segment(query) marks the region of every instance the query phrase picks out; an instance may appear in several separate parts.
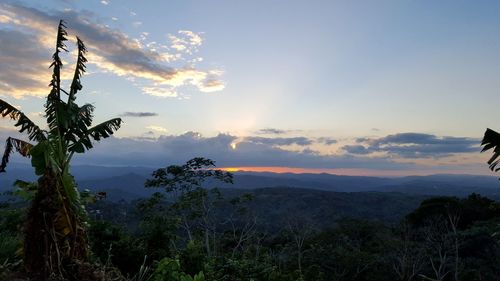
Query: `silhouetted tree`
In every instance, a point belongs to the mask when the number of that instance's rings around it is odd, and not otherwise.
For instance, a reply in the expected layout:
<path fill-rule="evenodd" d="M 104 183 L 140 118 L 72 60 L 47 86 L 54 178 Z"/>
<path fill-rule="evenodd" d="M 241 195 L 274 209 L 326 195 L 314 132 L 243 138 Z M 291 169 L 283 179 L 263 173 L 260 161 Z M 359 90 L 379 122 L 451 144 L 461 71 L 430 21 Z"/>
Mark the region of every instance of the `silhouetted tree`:
<path fill-rule="evenodd" d="M 201 157 L 197 157 L 188 161 L 182 165 L 173 165 L 154 171 L 152 175 L 152 179 L 148 179 L 145 184 L 145 187 L 164 188 L 165 192 L 173 196 L 174 202 L 170 209 L 175 215 L 179 216 L 180 221 L 180 225 L 186 232 L 189 241 L 194 241 L 194 230 L 195 226 L 201 226 L 203 232 L 207 254 L 209 257 L 215 248 L 214 241 L 210 247 L 210 234 L 215 232 L 213 218 L 214 207 L 216 202 L 221 200 L 221 195 L 217 189 L 213 189 L 209 192 L 202 186 L 205 184 L 214 184 L 215 182 L 232 183 L 232 174 L 221 170 L 213 169 L 215 166 L 215 161 Z"/>
<path fill-rule="evenodd" d="M 75 181 L 70 172 L 70 163 L 74 153 L 82 153 L 93 147 L 92 140 L 98 141 L 109 136 L 121 126 L 121 118 L 115 118 L 92 127 L 94 106 L 90 104 L 79 106 L 75 103 L 76 95 L 82 88 L 80 79 L 85 71 L 87 59 L 85 57 L 86 49 L 82 41 L 77 36 L 78 58 L 69 91 L 61 89 L 61 72 L 63 65 L 60 56 L 61 51 L 67 51 L 65 43 L 67 35 L 62 19 L 58 26 L 56 50 L 52 57 L 53 61 L 50 66 L 53 70 L 52 79 L 49 85 L 51 89 L 45 104 L 45 115 L 48 126 L 47 130 L 42 129 L 15 107 L 0 99 L 0 115 L 17 121 L 16 125 L 21 133 L 28 133 L 28 139 L 35 144 L 14 138 L 8 138 L 0 167 L 0 172 L 4 172 L 11 154 L 15 150 L 25 157 L 30 157 L 36 175 L 40 176 L 36 193 L 29 210 L 24 231 L 24 262 L 27 270 L 35 280 L 44 280 L 51 276 L 70 276 L 71 272 L 67 270 L 68 266 L 87 259 L 88 255 L 88 246 L 85 222 L 86 216 Z M 62 100 L 65 94 L 68 100 Z"/>

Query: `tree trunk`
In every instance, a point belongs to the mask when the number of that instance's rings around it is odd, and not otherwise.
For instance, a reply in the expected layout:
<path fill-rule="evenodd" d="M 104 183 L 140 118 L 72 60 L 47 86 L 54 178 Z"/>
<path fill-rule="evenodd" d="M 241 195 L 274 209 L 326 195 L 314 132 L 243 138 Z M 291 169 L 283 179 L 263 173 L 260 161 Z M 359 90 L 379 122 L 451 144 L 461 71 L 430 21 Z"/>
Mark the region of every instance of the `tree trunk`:
<path fill-rule="evenodd" d="M 76 276 L 72 276 L 74 266 L 79 264 L 87 259 L 88 253 L 87 238 L 85 230 L 80 218 L 79 218 L 74 206 L 71 205 L 57 176 L 51 170 L 47 169 L 44 175 L 38 179 L 38 191 L 32 203 L 27 215 L 27 219 L 24 231 L 24 263 L 27 271 L 33 280 L 76 280 Z"/>

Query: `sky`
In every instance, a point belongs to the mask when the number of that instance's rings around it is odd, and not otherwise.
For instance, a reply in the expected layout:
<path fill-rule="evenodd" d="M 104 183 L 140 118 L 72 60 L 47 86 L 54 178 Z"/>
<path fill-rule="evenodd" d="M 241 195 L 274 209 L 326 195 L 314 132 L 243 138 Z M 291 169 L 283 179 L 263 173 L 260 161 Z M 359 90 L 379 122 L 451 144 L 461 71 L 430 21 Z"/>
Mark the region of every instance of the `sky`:
<path fill-rule="evenodd" d="M 499 129 L 498 108 L 500 99 L 500 1 L 314 1 L 274 0 L 236 1 L 226 0 L 200 1 L 180 0 L 162 1 L 90 0 L 6 1 L 0 0 L 0 98 L 18 107 L 38 124 L 44 124 L 43 111 L 44 98 L 49 90 L 51 56 L 54 50 L 56 30 L 59 19 L 66 20 L 69 38 L 63 77 L 68 86 L 75 57 L 75 36 L 79 36 L 88 48 L 88 70 L 82 81 L 84 88 L 76 100 L 80 103 L 91 103 L 96 106 L 95 123 L 118 116 L 125 122 L 115 136 L 96 145 L 94 150 L 75 158 L 74 164 L 147 166 L 158 167 L 181 163 L 195 156 L 211 158 L 221 167 L 236 170 L 291 172 L 323 172 L 352 175 L 398 176 L 443 173 L 491 174 L 487 166 L 488 153 L 480 154 L 480 141 L 486 128 Z M 11 120 L 0 120 L 0 141 L 10 135 L 17 136 Z M 23 161 L 18 156 L 11 161 Z"/>

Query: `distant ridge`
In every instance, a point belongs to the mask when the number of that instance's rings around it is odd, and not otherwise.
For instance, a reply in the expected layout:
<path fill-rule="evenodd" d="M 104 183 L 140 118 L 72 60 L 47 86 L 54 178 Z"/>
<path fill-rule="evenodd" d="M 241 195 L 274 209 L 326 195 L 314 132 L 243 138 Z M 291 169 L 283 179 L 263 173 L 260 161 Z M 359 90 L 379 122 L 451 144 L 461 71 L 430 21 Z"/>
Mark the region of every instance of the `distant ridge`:
<path fill-rule="evenodd" d="M 288 187 L 340 192 L 365 192 L 369 191 L 386 192 L 397 192 L 409 194 L 426 195 L 466 196 L 473 192 L 496 199 L 500 199 L 500 181 L 495 177 L 491 176 L 469 175 L 439 174 L 426 176 L 389 177 L 353 176 L 335 175 L 326 173 L 315 174 L 274 173 L 268 172 L 234 172 L 234 185 L 209 183 L 208 187 L 214 187 L 238 189 L 252 189 L 276 187 Z M 122 199 L 131 200 L 135 198 L 148 196 L 157 190 L 144 188 L 144 183 L 155 169 L 146 167 L 109 167 L 87 165 L 83 166 L 73 166 L 72 170 L 80 188 L 86 188 L 97 191 L 104 191 L 109 190 L 112 198 L 117 200 Z M 12 165 L 7 172 L 0 174 L 0 191 L 10 190 L 12 184 L 16 179 L 35 180 L 31 167 L 24 165 Z"/>

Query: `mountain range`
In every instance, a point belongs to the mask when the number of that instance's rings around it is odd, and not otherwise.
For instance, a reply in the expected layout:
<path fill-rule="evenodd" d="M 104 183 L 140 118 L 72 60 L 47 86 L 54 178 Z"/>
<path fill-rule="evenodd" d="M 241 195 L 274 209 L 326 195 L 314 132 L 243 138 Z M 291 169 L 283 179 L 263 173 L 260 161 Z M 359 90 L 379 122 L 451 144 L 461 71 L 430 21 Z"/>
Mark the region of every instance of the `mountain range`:
<path fill-rule="evenodd" d="M 389 177 L 348 176 L 328 174 L 303 174 L 258 172 L 235 172 L 234 177 L 234 184 L 219 184 L 212 182 L 207 183 L 207 187 L 217 187 L 225 189 L 251 189 L 284 187 L 339 192 L 396 192 L 415 195 L 430 195 L 435 196 L 440 195 L 464 197 L 471 193 L 477 193 L 500 201 L 500 182 L 497 177 L 489 176 L 467 175 L 452 175 L 442 174 L 425 176 Z M 109 200 L 132 200 L 137 198 L 146 197 L 159 190 L 144 188 L 144 182 L 150 177 L 155 168 L 129 166 L 117 167 L 89 166 L 73 166 L 72 172 L 78 183 L 79 188 L 107 192 Z M 21 179 L 33 182 L 36 178 L 30 166 L 13 163 L 5 173 L 0 174 L 0 192 L 9 191 L 15 179 Z"/>

